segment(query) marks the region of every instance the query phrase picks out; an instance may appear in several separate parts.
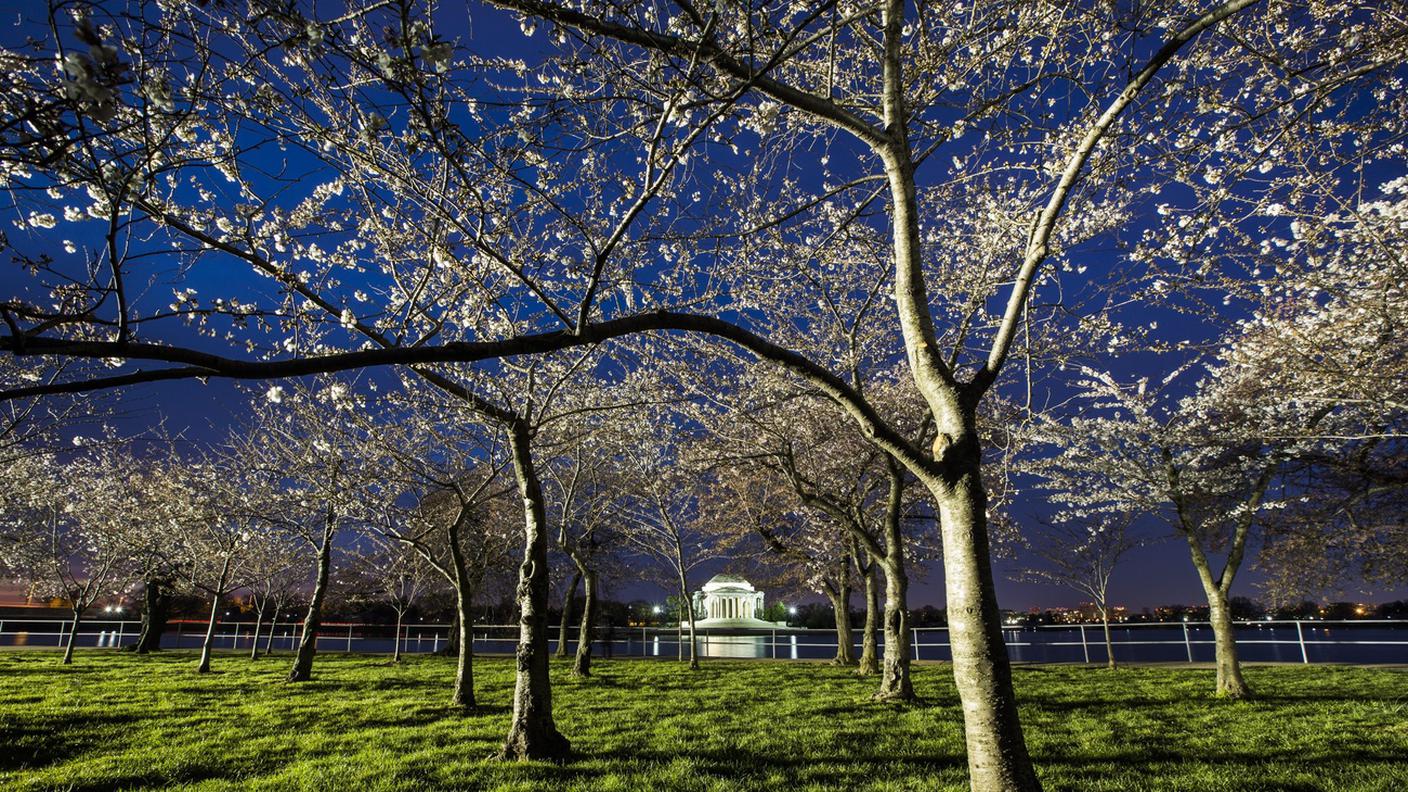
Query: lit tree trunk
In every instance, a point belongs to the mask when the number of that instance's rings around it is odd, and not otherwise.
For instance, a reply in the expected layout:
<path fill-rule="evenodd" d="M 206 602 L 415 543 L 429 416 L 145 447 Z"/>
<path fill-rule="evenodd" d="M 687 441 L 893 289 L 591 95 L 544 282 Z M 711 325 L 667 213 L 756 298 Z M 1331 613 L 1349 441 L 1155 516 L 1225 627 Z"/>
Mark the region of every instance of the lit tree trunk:
<path fill-rule="evenodd" d="M 456 606 L 458 630 L 456 632 L 458 647 L 455 682 L 451 702 L 454 705 L 470 709 L 476 705 L 473 683 L 472 608 L 472 595 L 467 586 L 456 585 Z"/>
<path fill-rule="evenodd" d="M 1182 532 L 1189 547 L 1190 556 L 1209 603 L 1209 618 L 1215 641 L 1216 691 L 1219 696 L 1235 699 L 1251 699 L 1252 692 L 1241 672 L 1228 598 L 1231 586 L 1242 562 L 1251 526 L 1275 469 L 1274 465 L 1267 464 L 1254 483 L 1236 521 L 1221 575 L 1215 577 L 1208 559 L 1200 543 L 1195 523 L 1188 515 L 1181 495 L 1176 495 L 1174 500 Z M 1165 474 L 1173 493 L 1181 493 L 1181 472 L 1174 466 L 1170 452 L 1166 448 L 1163 452 L 1166 467 Z"/>
<path fill-rule="evenodd" d="M 501 756 L 508 759 L 525 760 L 563 760 L 570 754 L 570 743 L 556 728 L 553 718 L 547 633 L 548 570 L 546 521 L 542 490 L 531 455 L 531 437 L 528 425 L 517 421 L 510 428 L 510 442 L 516 479 L 524 507 L 525 546 L 517 593 L 520 609 L 520 636 L 516 654 L 516 676 L 511 724 Z"/>
<path fill-rule="evenodd" d="M 281 613 L 282 603 L 277 601 L 271 622 L 269 633 L 266 638 L 266 642 L 263 654 L 268 657 L 272 651 L 272 645 L 278 622 L 278 618 Z"/>
<path fill-rule="evenodd" d="M 571 608 L 581 577 L 581 570 L 575 570 L 563 600 L 559 629 L 558 645 L 555 653 L 558 658 L 565 658 L 568 654 L 568 639 Z"/>
<path fill-rule="evenodd" d="M 986 498 L 980 475 L 977 433 L 966 431 L 952 453 L 963 454 L 959 460 L 948 460 L 950 476 L 925 482 L 935 497 L 942 529 L 948 624 L 956 686 L 962 703 L 971 788 L 977 792 L 1041 789 L 1026 749 L 1012 685 L 1010 664 L 1001 632 L 1001 623 L 992 576 L 986 522 Z"/>
<path fill-rule="evenodd" d="M 213 640 L 218 622 L 219 610 L 225 590 L 230 563 L 230 558 L 228 554 L 223 562 L 217 586 L 212 593 L 212 604 L 205 637 L 197 669 L 197 673 L 208 673 L 210 669 L 211 654 L 213 647 Z"/>
<path fill-rule="evenodd" d="M 696 629 L 696 616 L 688 591 L 687 581 L 685 577 L 683 559 L 677 545 L 676 550 L 676 566 L 681 599 L 688 618 L 689 652 L 689 670 L 700 670 L 700 663 L 698 653 Z"/>
<path fill-rule="evenodd" d="M 910 636 L 907 607 L 907 574 L 904 563 L 904 551 L 901 521 L 904 482 L 902 469 L 893 458 L 886 458 L 890 482 L 885 519 L 885 557 L 880 564 L 885 576 L 886 592 L 883 623 L 884 635 L 884 647 L 880 688 L 875 697 L 882 700 L 910 701 L 915 698 L 910 677 Z"/>
<path fill-rule="evenodd" d="M 1215 641 L 1216 691 L 1219 696 L 1237 699 L 1250 699 L 1253 693 L 1243 676 L 1239 660 L 1230 606 L 1226 593 L 1217 588 L 1208 593 L 1210 606 L 1209 617 Z"/>
<path fill-rule="evenodd" d="M 62 661 L 63 666 L 72 664 L 73 657 L 76 640 L 76 636 L 81 623 L 81 609 L 76 606 L 72 610 L 73 616 L 72 627 L 67 636 L 65 643 L 65 649 Z"/>
<path fill-rule="evenodd" d="M 1111 636 L 1109 613 L 1108 606 L 1102 603 L 1100 607 L 1100 611 L 1102 619 L 1103 632 L 1107 658 L 1107 668 L 1113 670 L 1118 666 L 1113 652 L 1113 644 Z"/>
<path fill-rule="evenodd" d="M 1209 604 L 1209 619 L 1214 635 L 1215 647 L 1216 691 L 1217 695 L 1235 699 L 1251 699 L 1252 692 L 1241 671 L 1227 591 L 1230 586 L 1230 577 L 1234 570 L 1230 562 L 1223 574 L 1227 581 L 1227 585 L 1214 577 L 1207 558 L 1193 535 L 1185 532 L 1193 561 Z"/>
<path fill-rule="evenodd" d="M 833 608 L 837 648 L 837 652 L 831 664 L 847 666 L 853 665 L 855 661 L 852 653 L 853 639 L 850 621 L 849 606 L 850 586 L 842 583 L 835 586 L 828 586 L 825 592 Z"/>
<path fill-rule="evenodd" d="M 453 705 L 468 708 L 475 707 L 476 701 L 473 686 L 473 664 L 472 607 L 474 587 L 470 578 L 460 539 L 460 529 L 470 514 L 468 507 L 462 504 L 461 510 L 447 531 L 447 542 L 450 559 L 450 571 L 456 596 L 455 622 L 457 629 L 452 630 L 457 648 L 456 678 L 451 701 Z"/>
<path fill-rule="evenodd" d="M 879 657 L 877 643 L 879 604 L 879 586 L 873 561 L 868 561 L 861 571 L 864 578 L 865 603 L 866 607 L 864 633 L 862 640 L 862 653 L 859 661 L 858 674 L 866 676 L 879 674 Z"/>
<path fill-rule="evenodd" d="M 884 647 L 880 688 L 875 697 L 882 700 L 909 701 L 915 699 L 910 678 L 910 649 L 908 614 L 905 606 L 907 594 L 907 576 L 899 558 L 882 564 L 886 579 L 886 596 L 883 621 L 884 637 Z"/>
<path fill-rule="evenodd" d="M 294 664 L 287 678 L 288 682 L 301 682 L 310 680 L 321 621 L 321 611 L 326 594 L 330 569 L 331 548 L 335 523 L 335 514 L 330 504 L 327 510 L 322 538 L 318 551 L 315 583 L 305 618 L 303 629 Z"/>
<path fill-rule="evenodd" d="M 262 602 L 256 610 L 256 621 L 251 642 L 250 659 L 253 660 L 257 658 L 258 650 L 258 639 L 261 631 L 263 614 L 266 606 L 266 602 Z"/>
<path fill-rule="evenodd" d="M 402 643 L 401 638 L 404 610 L 398 608 L 396 612 L 397 616 L 393 636 L 393 663 L 398 663 L 401 658 Z"/>
<path fill-rule="evenodd" d="M 589 569 L 583 573 L 584 591 L 584 606 L 579 625 L 578 643 L 573 668 L 573 676 L 589 677 L 592 658 L 592 644 L 595 625 L 597 606 L 597 572 Z"/>
<path fill-rule="evenodd" d="M 142 624 L 138 641 L 129 649 L 140 655 L 160 650 L 160 643 L 166 627 L 170 603 L 170 595 L 165 589 L 160 580 L 149 578 L 144 581 L 144 594 L 141 620 Z"/>

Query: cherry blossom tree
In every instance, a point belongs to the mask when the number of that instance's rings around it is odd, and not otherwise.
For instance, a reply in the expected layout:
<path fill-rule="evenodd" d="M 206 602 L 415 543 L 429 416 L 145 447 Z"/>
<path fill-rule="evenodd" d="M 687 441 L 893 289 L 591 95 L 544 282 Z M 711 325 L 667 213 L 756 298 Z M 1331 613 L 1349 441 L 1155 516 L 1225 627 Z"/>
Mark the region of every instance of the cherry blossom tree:
<path fill-rule="evenodd" d="M 125 583 L 127 551 L 117 532 L 110 529 L 113 523 L 134 519 L 131 492 L 126 486 L 122 471 L 131 471 L 131 459 L 111 446 L 105 446 L 63 464 L 30 465 L 28 471 L 39 476 L 29 481 L 30 498 L 18 510 L 7 513 L 17 516 L 15 541 L 6 554 L 20 579 L 39 595 L 62 598 L 68 603 L 72 619 L 66 636 L 62 664 L 72 664 L 76 640 L 85 612 L 101 597 L 119 592 Z"/>
<path fill-rule="evenodd" d="M 876 8 L 840 3 L 697 7 L 496 0 L 551 36 L 550 54 L 534 64 L 461 52 L 413 6 L 359 5 L 332 21 L 281 8 L 247 20 L 217 5 L 161 6 L 157 25 L 145 16 L 53 19 L 55 34 L 8 54 L 3 114 L 23 121 L 0 155 L 28 231 L 42 237 L 66 215 L 93 225 L 80 262 L 32 256 L 39 298 L 6 301 L 0 347 L 12 353 L 130 361 L 121 372 L 9 389 L 9 398 L 211 375 L 269 379 L 381 365 L 415 366 L 456 389 L 434 366 L 555 352 L 652 330 L 709 334 L 806 378 L 927 490 L 943 526 L 947 605 L 974 789 L 1038 789 L 1017 718 L 989 561 L 988 502 L 976 415 L 1031 340 L 1068 328 L 1064 282 L 1104 289 L 1081 269 L 1082 243 L 1105 247 L 1163 187 L 1195 175 L 1210 186 L 1262 167 L 1313 171 L 1324 151 L 1380 150 L 1388 135 L 1339 135 L 1341 129 L 1400 130 L 1404 23 L 1390 8 L 1232 0 L 1195 11 L 1170 3 L 1082 8 L 1015 2 L 913 6 L 891 0 Z M 826 247 L 839 228 L 882 230 L 894 315 L 888 325 L 933 424 L 934 443 L 917 446 L 831 365 L 768 338 L 777 328 L 806 326 L 816 303 L 799 298 L 780 313 L 753 309 L 757 283 L 791 282 L 797 257 L 774 256 L 774 235 L 794 250 Z M 234 261 L 261 277 L 248 292 L 205 298 L 184 287 L 170 307 L 142 301 L 127 281 L 165 262 L 192 268 Z M 234 342 L 219 352 L 147 340 L 174 313 Z M 528 501 L 538 496 L 519 411 L 522 487 Z M 290 149 L 282 171 L 248 153 Z M 1370 106 L 1345 99 L 1362 90 L 1384 97 Z M 566 745 L 535 725 L 552 755 Z M 525 517 L 527 545 L 538 546 L 533 515 Z M 312 194 L 287 188 L 306 171 Z M 968 288 L 939 288 L 949 270 Z M 544 590 L 545 578 L 529 578 L 524 594 Z M 1099 315 L 1076 329 L 1099 331 Z"/>
<path fill-rule="evenodd" d="M 575 677 L 589 677 L 597 616 L 601 567 L 609 547 L 618 539 L 611 535 L 616 513 L 607 449 L 593 440 L 592 435 L 597 426 L 589 418 L 585 426 L 573 427 L 574 437 L 554 457 L 554 463 L 549 469 L 549 497 L 557 524 L 557 544 L 572 562 L 573 575 L 564 599 L 558 654 L 565 655 L 567 621 L 579 580 L 583 585 L 583 606 L 578 625 L 577 646 L 571 671 Z"/>
<path fill-rule="evenodd" d="M 835 618 L 837 652 L 832 662 L 837 665 L 858 665 L 853 656 L 854 639 L 850 621 L 850 603 L 857 560 L 854 545 L 843 529 L 831 524 L 828 532 L 807 525 L 795 492 L 772 475 L 757 475 L 759 469 L 732 466 L 716 471 L 714 489 L 706 504 L 708 520 L 720 529 L 754 537 L 766 547 L 775 563 L 792 572 L 791 578 L 804 589 L 821 593 L 831 604 Z M 859 671 L 863 675 L 879 673 L 874 641 L 874 612 L 866 612 L 865 650 Z M 874 590 L 874 581 L 867 581 L 870 589 Z M 874 604 L 867 596 L 867 606 Z"/>
<path fill-rule="evenodd" d="M 280 615 L 296 598 L 306 582 L 306 572 L 298 543 L 285 532 L 267 524 L 254 534 L 249 551 L 249 574 L 251 579 L 246 585 L 249 601 L 255 612 L 255 623 L 251 639 L 250 660 L 259 658 L 259 640 L 265 616 L 269 614 L 269 630 L 265 635 L 264 655 L 269 655 Z"/>
<path fill-rule="evenodd" d="M 361 460 L 351 412 L 361 408 L 360 397 L 351 385 L 343 381 L 321 380 L 306 384 L 272 387 L 256 397 L 256 412 L 249 428 L 232 439 L 228 456 L 251 468 L 252 474 L 260 478 L 259 486 L 270 492 L 284 492 L 264 519 L 295 537 L 314 558 L 313 585 L 289 682 L 311 680 L 322 612 L 332 573 L 334 544 L 342 529 L 359 519 L 369 480 Z"/>
<path fill-rule="evenodd" d="M 1106 666 L 1113 671 L 1117 666 L 1110 629 L 1109 583 L 1115 568 L 1123 556 L 1142 543 L 1129 532 L 1129 517 L 1121 516 L 1092 523 L 1058 518 L 1045 524 L 1039 537 L 1026 537 L 1027 549 L 1033 562 L 1018 570 L 1018 578 L 1067 587 L 1090 597 L 1101 619 L 1106 653 Z"/>

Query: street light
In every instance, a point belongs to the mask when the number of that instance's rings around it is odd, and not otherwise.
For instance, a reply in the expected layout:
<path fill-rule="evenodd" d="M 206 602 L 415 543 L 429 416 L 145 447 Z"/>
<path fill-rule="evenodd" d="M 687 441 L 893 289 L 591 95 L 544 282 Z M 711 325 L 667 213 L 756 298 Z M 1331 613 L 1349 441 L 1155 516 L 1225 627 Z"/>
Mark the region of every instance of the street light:
<path fill-rule="evenodd" d="M 794 606 L 788 606 L 787 610 L 789 615 L 794 616 L 797 614 L 797 608 Z"/>
<path fill-rule="evenodd" d="M 652 607 L 652 613 L 655 615 L 659 615 L 662 613 L 662 609 L 660 605 L 656 605 Z"/>

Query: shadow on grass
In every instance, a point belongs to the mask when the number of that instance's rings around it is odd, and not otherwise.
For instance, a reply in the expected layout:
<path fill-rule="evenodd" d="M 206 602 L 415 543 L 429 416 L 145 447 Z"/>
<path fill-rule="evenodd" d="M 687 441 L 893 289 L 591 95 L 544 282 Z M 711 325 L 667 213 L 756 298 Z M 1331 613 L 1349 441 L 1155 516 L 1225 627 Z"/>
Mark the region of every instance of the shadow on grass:
<path fill-rule="evenodd" d="M 97 734 L 102 728 L 132 724 L 142 719 L 134 715 L 122 714 L 103 715 L 86 712 L 73 712 L 66 714 L 45 717 L 32 726 L 12 727 L 0 727 L 0 771 L 35 769 L 67 760 L 97 749 L 105 739 Z"/>

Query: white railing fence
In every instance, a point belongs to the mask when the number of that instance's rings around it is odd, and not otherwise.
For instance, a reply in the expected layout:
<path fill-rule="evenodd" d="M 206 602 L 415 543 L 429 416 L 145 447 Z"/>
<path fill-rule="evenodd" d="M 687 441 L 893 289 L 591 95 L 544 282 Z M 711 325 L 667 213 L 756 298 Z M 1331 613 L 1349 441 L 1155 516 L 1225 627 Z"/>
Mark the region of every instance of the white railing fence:
<path fill-rule="evenodd" d="M 1408 663 L 1408 620 L 1262 620 L 1237 622 L 1237 643 L 1243 659 L 1301 662 Z M 780 628 L 727 634 L 699 630 L 697 638 L 700 656 L 721 658 L 828 659 L 837 653 L 834 630 Z M 1112 644 L 1118 661 L 1211 661 L 1214 639 L 1208 622 L 1112 623 Z M 390 654 L 399 642 L 402 654 L 435 652 L 445 645 L 450 624 L 405 623 L 398 633 L 394 625 L 324 622 L 317 637 L 319 651 Z M 1010 657 L 1017 662 L 1104 663 L 1106 649 L 1101 624 L 1075 624 L 1003 629 Z M 688 635 L 672 627 L 602 627 L 593 643 L 600 655 L 671 658 L 688 649 Z M 260 624 L 257 638 L 253 621 L 221 621 L 213 637 L 214 649 L 250 651 L 257 640 L 260 650 L 291 651 L 301 641 L 302 622 Z M 0 618 L 0 649 L 21 647 L 56 648 L 64 646 L 73 627 L 72 619 Z M 142 625 L 136 620 L 83 619 L 74 643 L 81 648 L 115 648 L 136 644 Z M 930 627 L 911 629 L 911 657 L 921 660 L 950 660 L 946 628 Z M 485 653 L 511 653 L 517 640 L 519 625 L 474 625 L 474 650 Z M 161 643 L 164 649 L 195 649 L 203 645 L 207 624 L 193 620 L 170 621 Z M 860 630 L 856 630 L 854 655 L 861 653 Z M 551 645 L 555 651 L 557 629 L 552 629 Z M 876 640 L 883 649 L 883 635 Z"/>

